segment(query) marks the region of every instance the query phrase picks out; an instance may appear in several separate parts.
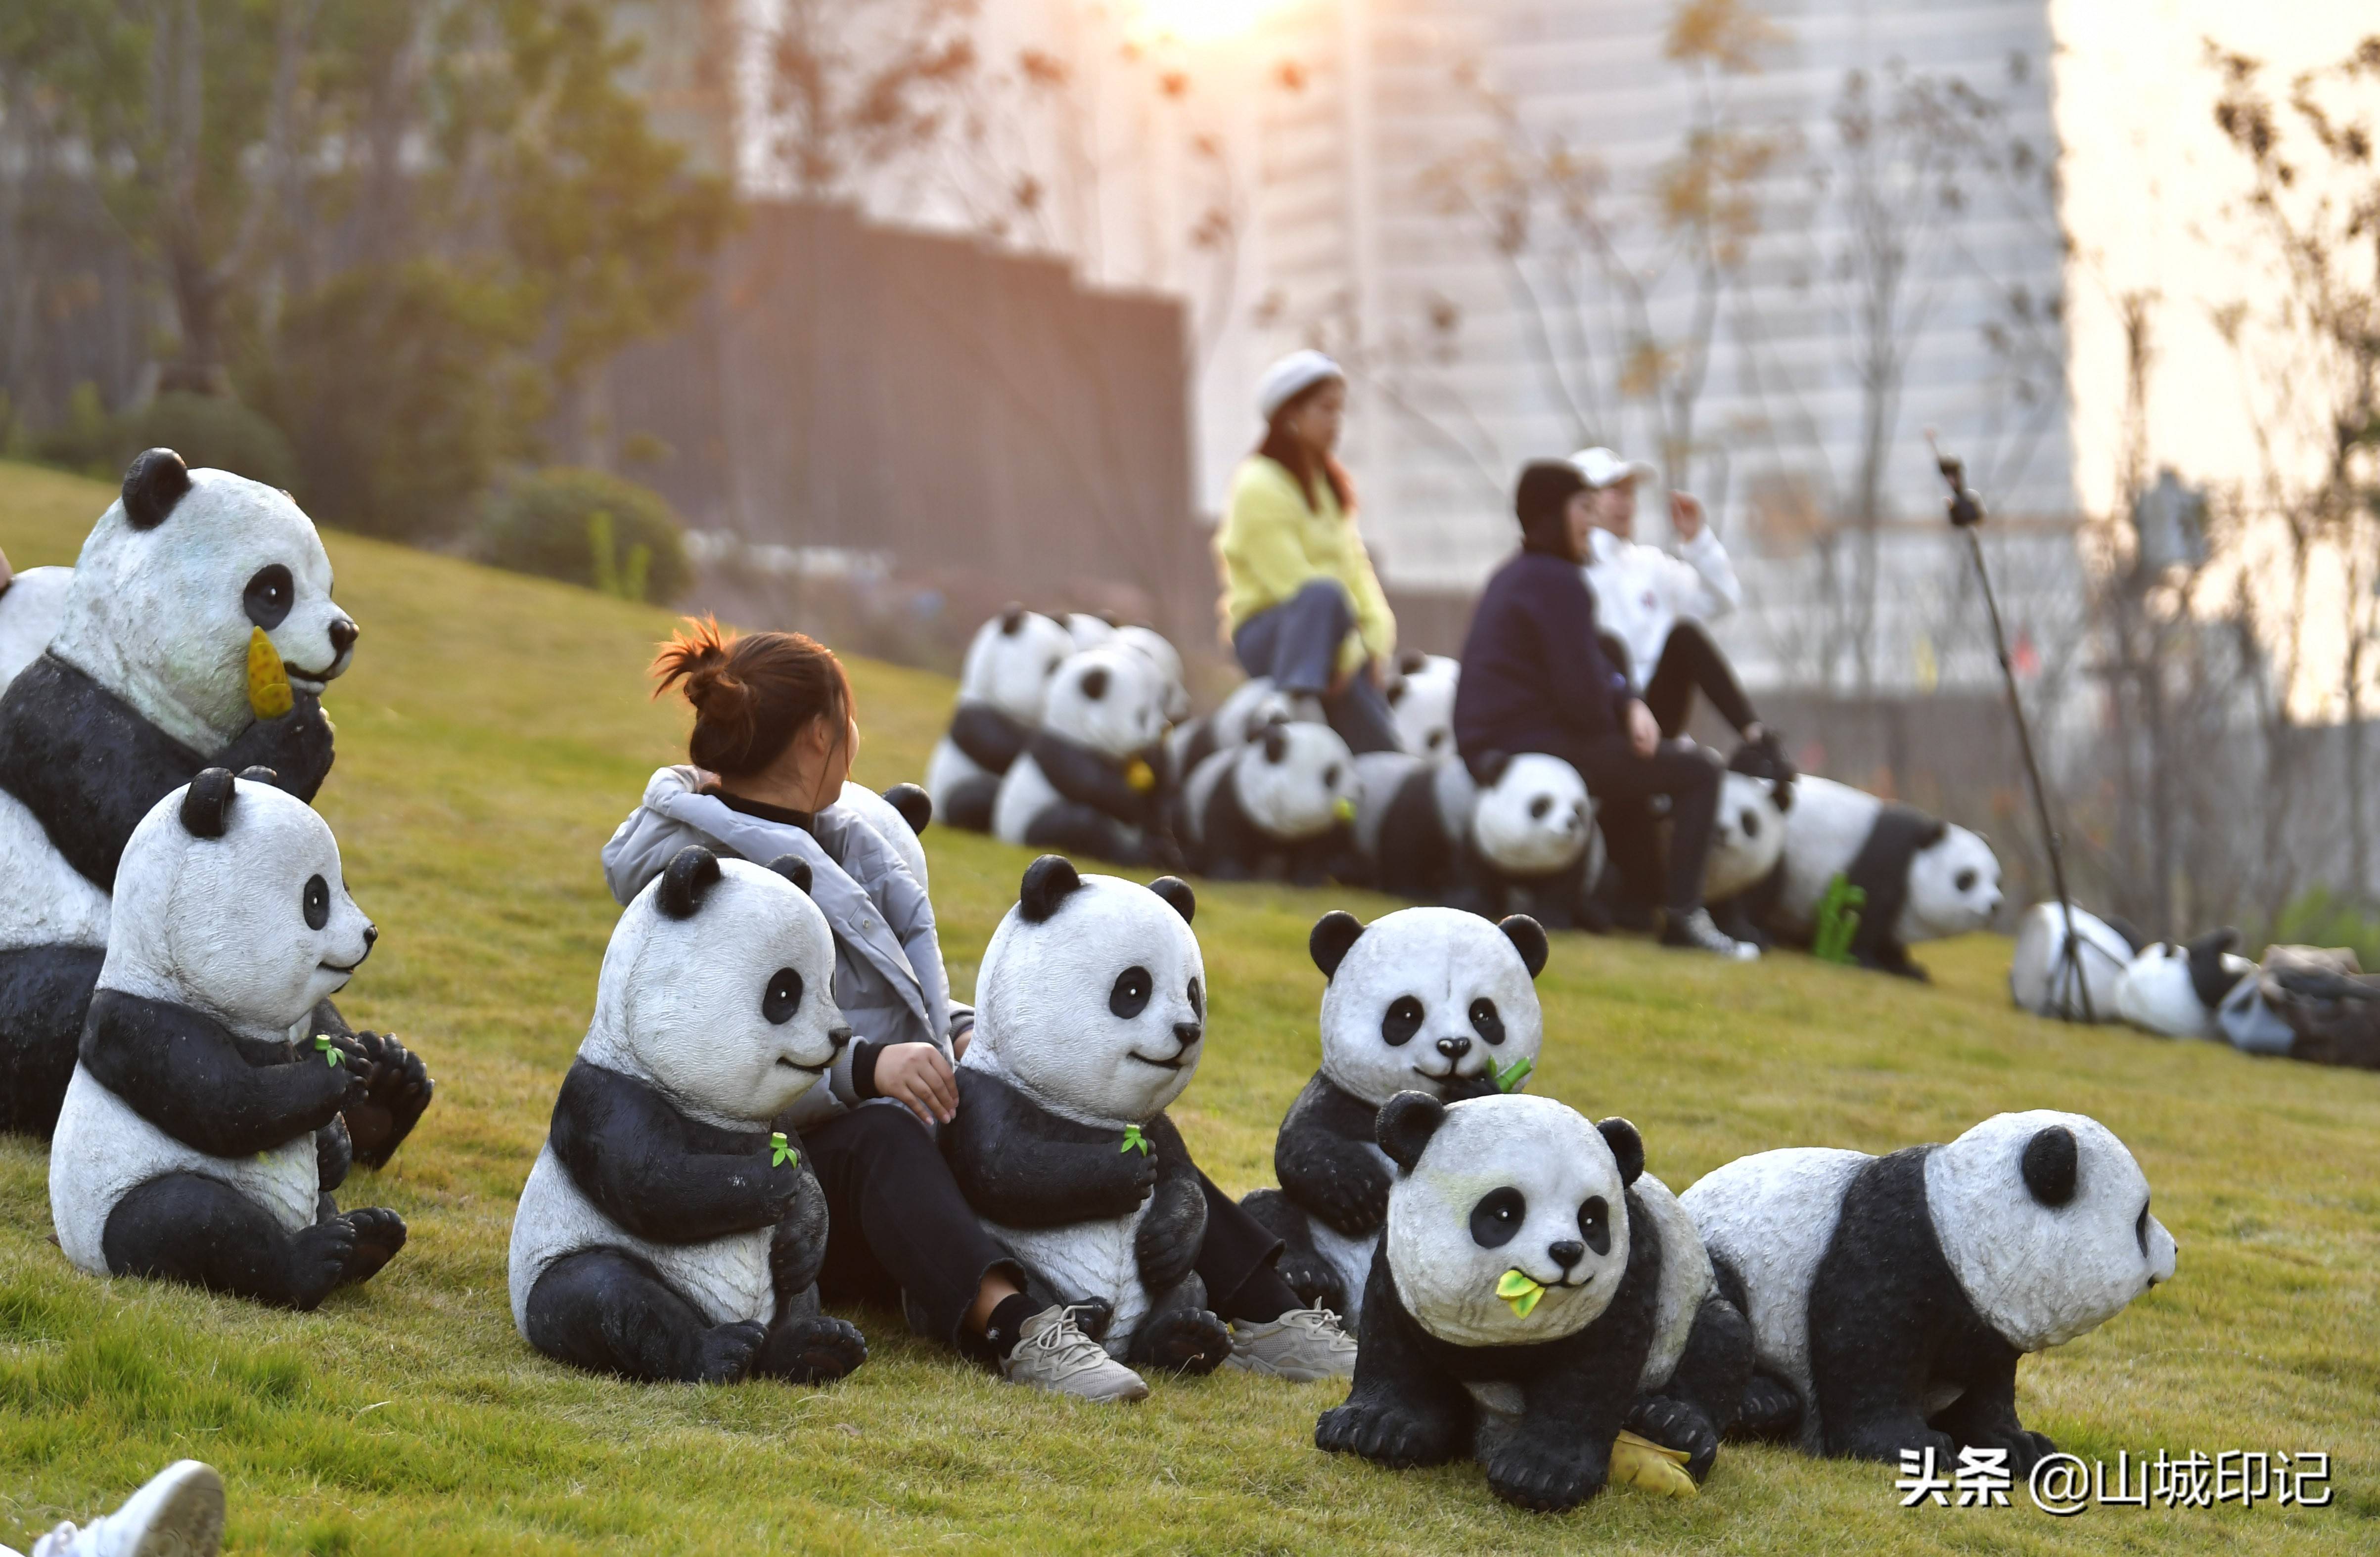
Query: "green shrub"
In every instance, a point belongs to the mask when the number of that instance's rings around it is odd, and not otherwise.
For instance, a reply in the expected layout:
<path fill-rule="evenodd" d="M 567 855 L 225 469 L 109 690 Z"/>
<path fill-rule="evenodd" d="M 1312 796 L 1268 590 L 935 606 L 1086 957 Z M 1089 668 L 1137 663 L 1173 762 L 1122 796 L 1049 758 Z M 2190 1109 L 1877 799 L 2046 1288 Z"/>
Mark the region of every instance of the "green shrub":
<path fill-rule="evenodd" d="M 141 450 L 153 447 L 172 448 L 193 468 L 216 467 L 286 491 L 298 483 L 298 465 L 287 437 L 267 418 L 236 400 L 176 392 L 158 395 L 149 405 L 120 419 L 124 428 L 118 470 Z"/>
<path fill-rule="evenodd" d="M 2288 905 L 2272 929 L 2269 938 L 2276 943 L 2352 948 L 2366 972 L 2380 971 L 2380 917 L 2325 887 L 2317 887 L 2303 892 Z"/>
<path fill-rule="evenodd" d="M 86 380 L 71 390 L 62 416 L 57 423 L 31 439 L 34 455 L 44 464 L 113 484 L 120 481 L 126 458 L 117 457 L 125 438 L 115 418 L 108 413 L 97 385 Z"/>
<path fill-rule="evenodd" d="M 571 467 L 554 467 L 507 481 L 493 494 L 473 545 L 474 555 L 496 566 L 562 580 L 625 597 L 663 605 L 676 598 L 690 583 L 691 572 L 679 524 L 664 500 L 648 488 L 596 470 Z"/>

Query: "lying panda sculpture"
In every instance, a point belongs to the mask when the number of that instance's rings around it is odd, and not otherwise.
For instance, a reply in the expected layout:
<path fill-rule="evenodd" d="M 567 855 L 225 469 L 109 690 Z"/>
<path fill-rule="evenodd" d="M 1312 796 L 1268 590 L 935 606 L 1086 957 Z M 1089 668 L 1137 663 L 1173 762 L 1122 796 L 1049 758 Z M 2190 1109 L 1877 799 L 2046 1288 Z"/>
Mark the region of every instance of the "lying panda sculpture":
<path fill-rule="evenodd" d="M 1360 1322 L 1363 1295 L 1387 1210 L 1393 1166 L 1376 1142 L 1379 1109 L 1401 1092 L 1418 1092 L 1449 1103 L 1524 1088 L 1535 1068 L 1542 1041 L 1543 1017 L 1533 983 L 1548 962 L 1548 942 L 1536 922 L 1518 915 L 1495 925 L 1474 914 L 1439 907 L 1419 907 L 1392 911 L 1366 926 L 1341 910 L 1323 915 L 1309 935 L 1309 952 L 1326 980 L 1320 1012 L 1321 1067 L 1291 1105 L 1279 1129 L 1274 1160 L 1280 1189 L 1252 1191 L 1242 1203 L 1286 1245 L 1278 1270 L 1307 1306 L 1331 1309 L 1352 1332 Z"/>
<path fill-rule="evenodd" d="M 2134 957 L 2137 934 L 2120 922 L 2111 923 L 2079 908 L 2050 901 L 2036 904 L 2020 917 L 2009 977 L 2011 999 L 2019 1008 L 2035 1015 L 2060 1020 L 2108 1023 L 2119 1020 L 2119 984 Z M 2068 952 L 2070 924 L 2076 954 L 2070 959 Z"/>
<path fill-rule="evenodd" d="M 1187 776 L 1176 796 L 1172 831 L 1189 870 L 1217 879 L 1280 878 L 1299 886 L 1318 886 L 1328 879 L 1350 848 L 1359 791 L 1355 763 L 1343 740 L 1324 724 L 1283 721 L 1269 726 L 1257 739 L 1233 750 L 1214 753 Z"/>
<path fill-rule="evenodd" d="M 1791 1437 L 1808 1453 L 1896 1462 L 1902 1452 L 1932 1448 L 1948 1463 L 1959 1448 L 2005 1449 L 2020 1483 L 2052 1443 L 2019 1423 L 2013 1394 L 2019 1359 L 2094 1330 L 2175 1272 L 2176 1243 L 2150 1212 L 2149 1185 L 2128 1150 L 2105 1126 L 2082 1115 L 2033 1111 L 1995 1116 L 1947 1144 L 1912 1147 L 1879 1158 L 1843 1149 L 1785 1149 L 1744 1157 L 1705 1177 L 1680 1199 L 1707 1244 L 1720 1287 L 1752 1322 L 1762 1372 L 1746 1396 L 1742 1426 L 1750 1435 Z"/>
<path fill-rule="evenodd" d="M 1764 923 L 1779 937 L 1806 946 L 1815 929 L 1820 902 L 1838 874 L 1866 894 L 1850 954 L 1860 966 L 1922 979 L 1925 972 L 1907 957 L 1910 945 L 1983 929 L 2001 905 L 2000 864 L 1986 842 L 1976 833 L 1835 781 L 1805 775 L 1795 780 L 1793 805 L 1784 814 L 1785 841 L 1779 882 Z"/>
<path fill-rule="evenodd" d="M 2225 1037 L 2218 1016 L 2238 989 L 2257 972 L 2257 964 L 2233 951 L 2240 940 L 2239 931 L 2227 927 L 2207 933 L 2184 946 L 2160 942 L 2143 948 L 2118 978 L 2115 993 L 2116 1014 L 2126 1021 L 2153 1033 L 2176 1038 L 2216 1039 Z"/>
<path fill-rule="evenodd" d="M 1063 856 L 1043 855 L 1025 872 L 1018 901 L 1002 920 L 979 965 L 976 1034 L 957 1070 L 961 1106 L 941 1141 L 957 1183 L 990 1236 L 1022 1264 L 1033 1306 L 1086 1305 L 1084 1330 L 1123 1363 L 1203 1375 L 1231 1357 L 1232 1338 L 1194 1269 L 1205 1235 L 1207 1208 L 1196 1164 L 1165 1110 L 1189 1084 L 1203 1051 L 1206 998 L 1201 951 L 1190 926 L 1196 902 L 1188 885 L 1167 876 L 1147 887 L 1108 875 L 1081 875 Z"/>
<path fill-rule="evenodd" d="M 140 454 L 68 573 L 55 636 L 0 694 L 0 1129 L 48 1137 L 58 1116 L 108 936 L 111 894 L 128 838 L 159 800 L 208 767 L 267 769 L 288 793 L 310 801 L 333 765 L 333 730 L 319 702 L 326 684 L 349 667 L 359 629 L 331 598 L 332 569 L 312 523 L 286 494 L 220 470 L 189 471 L 170 449 Z M 351 1100 L 349 1120 L 358 1161 L 382 1165 L 425 1110 L 433 1086 L 419 1060 L 391 1038 L 360 1038 L 366 1089 Z M 250 646 L 261 635 L 285 675 L 286 712 L 261 715 L 251 702 Z M 326 1001 L 298 1036 L 357 1037 Z"/>
<path fill-rule="evenodd" d="M 1013 604 L 977 631 L 963 662 L 959 690 L 951 725 L 930 754 L 923 786 L 947 826 L 989 832 L 1000 783 L 1040 721 L 1048 687 L 1074 649 L 1071 636 L 1058 622 Z"/>
<path fill-rule="evenodd" d="M 826 918 L 808 896 L 808 866 L 791 857 L 768 869 L 688 845 L 625 909 L 605 950 L 591 1026 L 558 1093 L 548 1137 L 521 1193 L 510 1240 L 509 1285 L 515 1324 L 532 1347 L 559 1362 L 636 1380 L 722 1382 L 757 1375 L 808 1384 L 843 1377 L 866 1360 L 865 1340 L 848 1323 L 820 1315 L 815 1282 L 826 1254 L 828 1206 L 783 1113 L 820 1081 L 851 1038 L 832 998 L 835 950 Z"/>
<path fill-rule="evenodd" d="M 1064 662 L 1048 693 L 1041 724 L 1002 781 L 992 814 L 992 832 L 1004 843 L 1065 851 L 1125 865 L 1176 863 L 1177 850 L 1166 823 L 1169 765 L 1163 744 L 1165 686 L 1157 668 L 1134 649 L 1113 646 L 1076 653 Z"/>
<path fill-rule="evenodd" d="M 1720 793 L 1704 878 L 1704 899 L 1716 925 L 1726 935 L 1765 948 L 1774 943 L 1759 923 L 1760 913 L 1775 892 L 1785 845 L 1786 815 L 1794 803 L 1791 781 L 1760 778 L 1731 769 L 1722 775 Z"/>
<path fill-rule="evenodd" d="M 322 818 L 257 769 L 238 778 L 214 767 L 157 802 L 124 846 L 105 955 L 50 1154 L 49 1189 L 58 1244 L 69 1261 L 91 1274 L 151 1276 L 183 1282 L 277 1306 L 310 1310 L 334 1289 L 369 1279 L 405 1246 L 407 1227 L 395 1212 L 375 1208 L 340 1213 L 331 1197 L 348 1171 L 350 1149 L 338 1112 L 366 1083 L 360 1048 L 330 1034 L 293 1043 L 291 1030 L 347 981 L 371 950 L 377 933 L 346 890 L 336 841 Z"/>
<path fill-rule="evenodd" d="M 1602 844 L 1584 782 L 1571 765 L 1545 754 L 1483 758 L 1484 787 L 1457 756 L 1434 761 L 1401 753 L 1381 753 L 1355 758 L 1360 792 L 1354 827 L 1355 883 L 1395 895 L 1458 907 L 1492 917 L 1524 912 L 1550 929 L 1572 928 L 1603 863 Z"/>
<path fill-rule="evenodd" d="M 1318 1419 L 1316 1443 L 1397 1468 L 1475 1457 L 1497 1495 L 1527 1509 L 1560 1512 L 1595 1496 L 1611 1473 L 1616 1438 L 1624 1428 L 1686 1454 L 1695 1479 L 1708 1472 L 1752 1370 L 1751 1335 L 1742 1315 L 1713 1289 L 1711 1270 L 1691 1223 L 1659 1181 L 1645 1175 L 1642 1139 L 1624 1118 L 1596 1125 L 1550 1099 L 1490 1096 L 1445 1104 L 1418 1092 L 1394 1096 L 1378 1117 L 1378 1143 L 1397 1169 L 1364 1304 L 1355 1375 L 1347 1402 Z"/>

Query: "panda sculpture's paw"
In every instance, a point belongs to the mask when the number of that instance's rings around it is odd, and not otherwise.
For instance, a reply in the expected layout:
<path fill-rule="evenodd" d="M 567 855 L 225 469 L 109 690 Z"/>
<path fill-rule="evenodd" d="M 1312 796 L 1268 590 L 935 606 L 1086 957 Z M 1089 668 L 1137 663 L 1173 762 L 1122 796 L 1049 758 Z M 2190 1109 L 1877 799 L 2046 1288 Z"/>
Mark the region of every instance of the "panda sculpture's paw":
<path fill-rule="evenodd" d="M 737 1322 L 716 1326 L 703 1333 L 698 1344 L 698 1362 L 695 1382 L 706 1383 L 726 1383 L 740 1381 L 751 1371 L 755 1360 L 768 1336 L 766 1326 L 755 1322 Z"/>
<path fill-rule="evenodd" d="M 406 1244 L 406 1225 L 395 1212 L 372 1207 L 331 1217 L 292 1235 L 285 1259 L 285 1296 L 291 1307 L 310 1311 L 335 1289 L 367 1280 L 379 1272 Z"/>
<path fill-rule="evenodd" d="M 753 1372 L 797 1384 L 823 1384 L 847 1376 L 867 1360 L 868 1348 L 862 1333 L 846 1322 L 824 1316 L 782 1322 L 770 1332 L 751 1367 Z"/>
<path fill-rule="evenodd" d="M 1454 1457 L 1459 1448 L 1459 1436 L 1451 1424 L 1428 1419 L 1394 1407 L 1352 1402 L 1322 1413 L 1316 1429 L 1316 1445 L 1324 1452 L 1351 1454 L 1386 1466 L 1398 1469 L 1439 1464 Z"/>
<path fill-rule="evenodd" d="M 420 1058 L 392 1036 L 368 1032 L 356 1033 L 353 1043 L 364 1079 L 362 1096 L 341 1110 L 352 1141 L 353 1161 L 376 1170 L 385 1165 L 428 1108 L 435 1087 Z"/>
<path fill-rule="evenodd" d="M 2010 1472 L 2020 1481 L 2029 1478 L 2035 1463 L 2057 1451 L 2054 1442 L 2046 1435 L 2013 1426 L 2005 1431 L 1971 1433 L 1961 1431 L 1951 1433 L 1961 1448 L 2007 1451 Z"/>
<path fill-rule="evenodd" d="M 1317 1255 L 1306 1253 L 1293 1246 L 1283 1251 L 1278 1262 L 1277 1272 L 1305 1307 L 1326 1309 L 1343 1315 L 1347 1308 L 1343 1287 L 1337 1273 Z"/>
<path fill-rule="evenodd" d="M 1792 1438 L 1802 1423 L 1803 1406 L 1801 1396 L 1792 1385 L 1769 1374 L 1755 1371 L 1745 1386 L 1735 1424 L 1730 1430 L 1731 1436 L 1751 1441 L 1781 1441 Z"/>
<path fill-rule="evenodd" d="M 342 1285 L 366 1282 L 382 1269 L 407 1245 L 407 1228 L 398 1213 L 383 1208 L 365 1208 L 345 1213 L 343 1219 L 354 1229 L 354 1248 Z"/>
<path fill-rule="evenodd" d="M 1498 1496 L 1517 1506 L 1536 1512 L 1559 1512 L 1573 1508 L 1596 1495 L 1605 1484 L 1609 1470 L 1608 1445 L 1599 1454 L 1587 1444 L 1523 1440 L 1505 1445 L 1486 1466 L 1489 1487 Z"/>
<path fill-rule="evenodd" d="M 1212 1312 L 1203 1310 L 1182 1310 L 1152 1318 L 1135 1340 L 1133 1361 L 1139 1366 L 1196 1376 L 1212 1372 L 1232 1356 L 1232 1344 L 1229 1326 Z"/>
<path fill-rule="evenodd" d="M 1685 1470 L 1698 1484 L 1707 1477 L 1719 1448 L 1719 1435 L 1702 1409 L 1666 1395 L 1645 1396 L 1635 1403 L 1624 1426 L 1660 1446 L 1688 1454 Z"/>

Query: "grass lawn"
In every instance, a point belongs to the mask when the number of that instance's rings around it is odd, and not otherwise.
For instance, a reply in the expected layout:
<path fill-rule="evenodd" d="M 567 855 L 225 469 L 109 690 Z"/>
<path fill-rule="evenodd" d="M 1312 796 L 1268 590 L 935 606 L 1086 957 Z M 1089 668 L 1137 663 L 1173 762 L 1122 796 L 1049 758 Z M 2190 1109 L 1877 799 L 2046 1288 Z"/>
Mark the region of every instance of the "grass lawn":
<path fill-rule="evenodd" d="M 330 693 L 341 756 L 320 803 L 342 840 L 349 885 L 383 935 L 343 1005 L 356 1023 L 397 1032 L 427 1056 L 441 1091 L 424 1123 L 387 1172 L 353 1177 L 341 1199 L 399 1209 L 412 1242 L 389 1271 L 306 1317 L 71 1270 L 50 1241 L 43 1153 L 20 1140 L 0 1143 L 0 1541 L 109 1507 L 166 1460 L 188 1454 L 216 1464 L 230 1484 L 232 1548 L 258 1551 L 513 1552 L 580 1551 L 1509 1551 L 1524 1548 L 1765 1552 L 2380 1551 L 2380 1078 L 2034 1020 L 2010 1008 L 1998 937 L 1925 948 L 1931 988 L 1780 957 L 1744 969 L 1637 943 L 1560 935 L 1542 984 L 1548 1028 L 1537 1090 L 1642 1128 L 1652 1168 L 1677 1189 L 1736 1155 L 1791 1143 L 1886 1149 L 1949 1137 L 1996 1110 L 2052 1105 L 2098 1116 L 2139 1155 L 2180 1249 L 2179 1277 L 2096 1333 L 2022 1368 L 2025 1419 L 2082 1454 L 2328 1450 L 2336 1500 L 2329 1509 L 2036 1511 L 1899 1510 L 1888 1469 L 1730 1447 L 1698 1501 L 1664 1503 L 1623 1488 L 1556 1522 L 1508 1511 L 1470 1466 L 1396 1476 L 1313 1450 L 1312 1422 L 1342 1392 L 1229 1376 L 1157 1385 L 1141 1406 L 1100 1410 L 1007 1387 L 906 1336 L 894 1314 L 861 1311 L 872 1359 L 834 1388 L 631 1386 L 569 1372 L 531 1354 L 509 1321 L 504 1254 L 513 1205 L 586 1020 L 613 909 L 596 854 L 653 767 L 682 752 L 683 714 L 647 699 L 641 670 L 668 614 L 384 545 L 333 536 L 340 597 L 364 627 L 356 669 Z M 1311 922 L 1335 905 L 1369 918 L 1391 905 L 1344 892 L 1203 886 L 1198 927 L 1213 985 L 1209 1054 L 1175 1117 L 1208 1171 L 1234 1191 L 1269 1182 L 1273 1129 L 1315 1064 L 1319 979 L 1304 950 Z M 931 831 L 927 840 L 953 982 L 962 992 L 1028 856 L 978 838 Z M 860 661 L 861 778 L 878 787 L 917 776 L 951 697 L 945 680 Z M 0 547 L 18 567 L 69 561 L 111 492 L 76 478 L 0 465 Z"/>

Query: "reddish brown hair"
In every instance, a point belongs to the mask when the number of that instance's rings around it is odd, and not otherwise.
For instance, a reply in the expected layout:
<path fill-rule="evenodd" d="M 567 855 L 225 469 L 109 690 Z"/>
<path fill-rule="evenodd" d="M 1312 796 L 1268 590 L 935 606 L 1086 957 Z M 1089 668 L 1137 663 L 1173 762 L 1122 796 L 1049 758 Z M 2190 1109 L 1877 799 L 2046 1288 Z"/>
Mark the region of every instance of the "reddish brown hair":
<path fill-rule="evenodd" d="M 800 730 L 818 718 L 831 718 L 840 742 L 853 715 L 853 695 L 844 670 L 831 650 L 803 634 L 781 632 L 737 634 L 723 632 L 713 618 L 687 619 L 684 628 L 662 646 L 650 670 L 657 681 L 655 698 L 679 684 L 697 715 L 688 746 L 693 765 L 724 778 L 747 776 L 769 767 Z"/>
<path fill-rule="evenodd" d="M 1287 400 L 1275 411 L 1257 453 L 1282 465 L 1295 479 L 1309 509 L 1318 512 L 1316 484 L 1318 477 L 1329 485 L 1343 515 L 1352 515 L 1354 507 L 1352 482 L 1343 467 L 1330 455 L 1318 456 L 1288 428 L 1288 419 L 1326 388 L 1344 382 L 1334 376 L 1318 380 Z"/>

